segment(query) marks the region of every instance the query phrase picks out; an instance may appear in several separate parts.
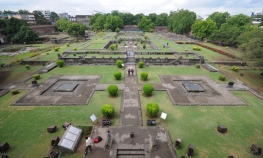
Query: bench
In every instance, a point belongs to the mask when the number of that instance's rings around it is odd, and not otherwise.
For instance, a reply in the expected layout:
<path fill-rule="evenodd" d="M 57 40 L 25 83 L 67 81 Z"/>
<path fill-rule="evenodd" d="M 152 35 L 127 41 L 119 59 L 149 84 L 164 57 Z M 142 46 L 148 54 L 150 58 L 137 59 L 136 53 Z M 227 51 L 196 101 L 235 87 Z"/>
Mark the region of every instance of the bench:
<path fill-rule="evenodd" d="M 157 150 L 157 142 L 156 137 L 152 136 L 150 139 L 150 146 L 152 150 Z"/>
<path fill-rule="evenodd" d="M 111 149 L 112 141 L 112 137 L 107 137 L 104 147 L 104 150 L 107 148 Z"/>

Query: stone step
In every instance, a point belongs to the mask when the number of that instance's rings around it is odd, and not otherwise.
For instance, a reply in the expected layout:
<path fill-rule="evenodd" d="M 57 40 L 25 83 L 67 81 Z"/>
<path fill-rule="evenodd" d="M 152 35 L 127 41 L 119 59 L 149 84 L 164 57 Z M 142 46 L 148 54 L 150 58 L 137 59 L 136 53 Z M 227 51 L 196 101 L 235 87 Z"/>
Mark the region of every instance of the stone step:
<path fill-rule="evenodd" d="M 125 149 L 118 149 L 117 154 L 118 155 L 144 155 L 145 154 L 144 150 L 132 149 L 127 150 Z"/>

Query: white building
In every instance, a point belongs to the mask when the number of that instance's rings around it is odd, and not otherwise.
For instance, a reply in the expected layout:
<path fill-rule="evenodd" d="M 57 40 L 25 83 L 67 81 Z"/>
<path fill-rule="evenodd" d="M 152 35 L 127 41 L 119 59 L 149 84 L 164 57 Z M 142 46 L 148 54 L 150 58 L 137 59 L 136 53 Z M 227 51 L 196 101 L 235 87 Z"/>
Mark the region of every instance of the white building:
<path fill-rule="evenodd" d="M 41 12 L 43 12 L 41 13 L 45 16 L 43 17 L 47 19 L 50 20 L 50 13 L 51 15 L 50 10 L 36 10 Z"/>
<path fill-rule="evenodd" d="M 58 13 L 58 16 L 61 18 L 65 18 L 69 19 L 69 17 L 68 13 Z"/>

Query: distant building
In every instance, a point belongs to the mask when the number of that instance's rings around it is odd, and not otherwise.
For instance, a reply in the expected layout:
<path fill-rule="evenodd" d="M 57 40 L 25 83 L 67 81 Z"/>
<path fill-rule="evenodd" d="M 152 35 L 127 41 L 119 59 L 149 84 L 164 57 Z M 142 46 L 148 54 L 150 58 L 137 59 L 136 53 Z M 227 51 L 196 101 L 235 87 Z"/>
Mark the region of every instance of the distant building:
<path fill-rule="evenodd" d="M 58 13 L 58 16 L 61 18 L 65 18 L 69 19 L 70 15 L 69 17 L 68 13 Z"/>
<path fill-rule="evenodd" d="M 69 16 L 69 20 L 72 22 L 80 22 L 86 26 L 88 27 L 89 25 L 91 15 L 76 15 L 75 17 L 71 16 L 70 18 Z"/>
<path fill-rule="evenodd" d="M 7 19 L 8 19 L 8 15 L 15 15 L 20 13 L 13 11 L 5 11 L 7 12 L 2 12 L 2 18 Z"/>
<path fill-rule="evenodd" d="M 51 14 L 50 10 L 36 10 L 39 11 L 44 15 L 44 19 L 45 18 L 48 20 L 50 20 L 50 14 Z"/>
<path fill-rule="evenodd" d="M 252 23 L 253 25 L 260 24 L 262 22 L 262 18 L 252 18 Z"/>
<path fill-rule="evenodd" d="M 11 15 L 12 14 L 8 15 L 8 19 L 12 18 L 12 17 L 17 19 L 21 19 L 25 21 L 30 24 L 35 24 L 36 23 L 35 16 L 32 14 L 15 14 Z"/>

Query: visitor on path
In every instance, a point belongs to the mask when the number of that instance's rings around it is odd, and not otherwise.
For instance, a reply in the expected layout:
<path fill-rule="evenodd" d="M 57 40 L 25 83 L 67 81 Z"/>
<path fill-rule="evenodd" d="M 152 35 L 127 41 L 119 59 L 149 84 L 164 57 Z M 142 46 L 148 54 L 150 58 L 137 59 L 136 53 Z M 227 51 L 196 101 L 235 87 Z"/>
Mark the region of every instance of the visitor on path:
<path fill-rule="evenodd" d="M 88 149 L 89 147 L 91 153 L 92 149 L 91 145 L 93 145 L 92 142 L 91 138 L 89 137 L 85 137 L 86 139 L 86 144 L 85 155 L 89 154 L 88 153 Z"/>
<path fill-rule="evenodd" d="M 110 138 L 111 136 L 110 131 L 107 131 L 107 137 Z"/>
<path fill-rule="evenodd" d="M 128 70 L 128 76 L 130 76 L 130 72 L 131 72 L 129 68 Z"/>
<path fill-rule="evenodd" d="M 134 71 L 132 68 L 131 70 L 132 76 Z"/>

